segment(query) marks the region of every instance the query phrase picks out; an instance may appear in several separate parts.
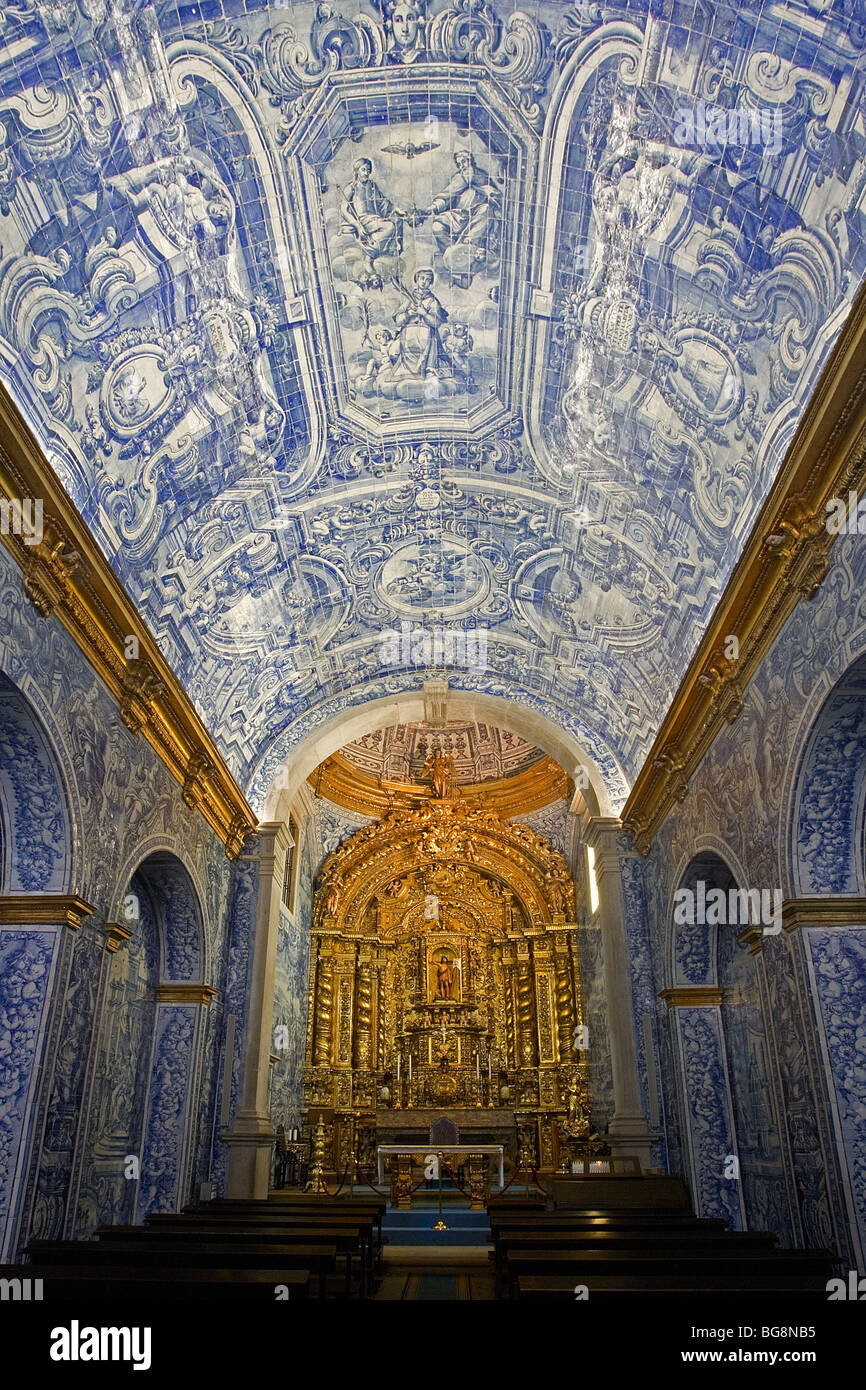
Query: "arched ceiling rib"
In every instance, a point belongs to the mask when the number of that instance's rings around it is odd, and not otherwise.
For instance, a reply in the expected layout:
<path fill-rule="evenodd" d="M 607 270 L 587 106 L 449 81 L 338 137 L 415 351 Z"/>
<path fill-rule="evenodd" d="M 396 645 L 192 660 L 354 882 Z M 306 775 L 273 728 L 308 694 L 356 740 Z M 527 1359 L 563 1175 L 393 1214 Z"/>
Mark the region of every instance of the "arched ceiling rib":
<path fill-rule="evenodd" d="M 325 5 L 35 3 L 4 7 L 0 86 L 0 369 L 54 466 L 163 648 L 239 781 L 263 800 L 276 767 L 308 734 L 352 704 L 410 692 L 435 668 L 462 690 L 507 698 L 562 725 L 596 760 L 612 804 L 620 806 L 733 565 L 863 274 L 866 143 L 862 105 L 865 4 L 538 4 L 391 0 L 344 15 Z M 471 631 L 456 656 L 442 634 Z"/>

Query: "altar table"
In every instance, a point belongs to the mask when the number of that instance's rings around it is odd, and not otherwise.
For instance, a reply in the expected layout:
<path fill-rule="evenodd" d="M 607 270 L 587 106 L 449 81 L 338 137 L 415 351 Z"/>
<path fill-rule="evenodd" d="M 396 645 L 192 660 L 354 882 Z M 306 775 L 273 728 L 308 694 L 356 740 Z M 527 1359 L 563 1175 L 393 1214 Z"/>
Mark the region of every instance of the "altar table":
<path fill-rule="evenodd" d="M 406 1155 L 425 1158 L 429 1155 L 442 1155 L 446 1160 L 454 1157 L 467 1158 L 474 1153 L 489 1156 L 494 1155 L 498 1157 L 499 1167 L 499 1185 L 501 1189 L 504 1185 L 504 1145 L 485 1145 L 468 1143 L 443 1145 L 430 1144 L 422 1145 L 395 1144 L 391 1145 L 381 1145 L 377 1147 L 378 1167 L 378 1180 L 381 1184 L 385 1181 L 384 1160 L 392 1155 Z"/>

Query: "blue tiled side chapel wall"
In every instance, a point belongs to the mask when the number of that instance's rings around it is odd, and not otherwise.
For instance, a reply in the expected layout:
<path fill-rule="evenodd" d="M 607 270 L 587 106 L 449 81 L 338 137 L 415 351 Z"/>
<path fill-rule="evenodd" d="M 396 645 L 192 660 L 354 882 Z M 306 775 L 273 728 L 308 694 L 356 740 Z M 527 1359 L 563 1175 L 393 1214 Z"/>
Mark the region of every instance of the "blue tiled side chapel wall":
<path fill-rule="evenodd" d="M 866 1116 L 863 1109 L 866 1044 L 866 926 L 844 921 L 763 935 L 756 954 L 736 940 L 738 926 L 719 926 L 711 949 L 672 948 L 673 895 L 696 855 L 719 855 L 740 888 L 781 890 L 784 898 L 864 894 L 864 769 L 866 765 L 866 555 L 859 538 L 845 536 L 834 543 L 828 575 L 812 601 L 799 603 L 746 691 L 741 715 L 721 731 L 694 776 L 686 799 L 669 813 L 645 861 L 635 860 L 646 894 L 653 994 L 678 983 L 718 983 L 725 991 L 721 1008 L 668 1009 L 656 996 L 654 1004 L 670 1169 L 687 1173 L 701 1151 L 692 1198 L 711 1215 L 741 1206 L 747 1225 L 775 1230 L 784 1243 L 833 1248 L 850 1267 L 863 1268 L 866 1239 Z M 729 1141 L 740 1159 L 739 1191 L 726 1197 L 719 1169 Z"/>
<path fill-rule="evenodd" d="M 0 889 L 4 894 L 75 893 L 95 908 L 79 929 L 4 925 L 0 930 L 0 1062 L 8 1104 L 0 1119 L 0 1232 L 4 1258 L 12 1259 L 30 1237 L 84 1236 L 99 1222 L 120 1222 L 187 1198 L 197 1182 L 224 1168 L 224 1146 L 214 1142 L 221 1042 L 228 1002 L 242 1012 L 247 985 L 244 963 L 254 922 L 254 877 L 247 860 L 233 866 L 203 818 L 183 805 L 180 788 L 145 741 L 126 730 L 115 703 L 57 620 L 40 618 L 23 590 L 20 571 L 0 549 Z M 203 982 L 220 991 L 210 1009 L 185 1005 L 163 1010 L 157 1026 L 154 987 L 160 971 L 158 930 L 150 894 L 138 884 L 142 911 L 129 945 L 109 953 L 104 923 L 122 919 L 123 899 L 140 864 L 151 856 L 174 856 L 196 902 L 196 924 L 186 918 L 166 883 L 163 978 Z M 186 1125 L 188 1159 L 180 1172 L 171 1156 Z M 143 1165 L 139 1181 L 124 1177 L 125 1156 L 133 1152 Z M 156 1171 L 173 1171 L 180 1190 L 169 1192 Z M 228 953 L 230 924 L 236 949 Z M 147 1109 L 149 1140 L 142 1143 Z"/>

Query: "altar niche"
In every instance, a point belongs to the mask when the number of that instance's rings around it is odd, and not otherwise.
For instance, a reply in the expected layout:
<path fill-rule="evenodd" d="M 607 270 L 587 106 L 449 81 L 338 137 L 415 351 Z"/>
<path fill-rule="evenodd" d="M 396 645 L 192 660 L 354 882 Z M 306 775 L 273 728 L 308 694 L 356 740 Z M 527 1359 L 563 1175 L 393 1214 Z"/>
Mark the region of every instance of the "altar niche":
<path fill-rule="evenodd" d="M 442 797 L 413 810 L 398 810 L 352 837 L 326 860 L 317 891 L 313 921 L 305 1078 L 305 1122 L 315 1118 L 324 1174 L 341 1175 L 355 1164 L 374 1181 L 376 1146 L 396 1132 L 426 1144 L 431 1115 L 451 1113 L 463 1129 L 470 1117 L 494 1138 L 507 1138 L 512 1161 L 547 1172 L 567 1167 L 574 1146 L 590 1134 L 585 1065 L 574 1043 L 583 1018 L 573 884 L 562 856 L 526 825 L 510 825 L 493 812 Z"/>

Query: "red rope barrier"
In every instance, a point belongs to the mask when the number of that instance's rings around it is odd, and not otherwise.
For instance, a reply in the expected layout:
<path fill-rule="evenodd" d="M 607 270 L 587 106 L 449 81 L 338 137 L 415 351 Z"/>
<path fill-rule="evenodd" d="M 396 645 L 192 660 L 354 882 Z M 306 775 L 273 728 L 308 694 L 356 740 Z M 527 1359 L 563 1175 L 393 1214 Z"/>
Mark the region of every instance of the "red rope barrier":
<path fill-rule="evenodd" d="M 442 1167 L 447 1174 L 449 1174 L 455 1186 L 460 1193 L 471 1200 L 473 1200 L 472 1193 L 467 1191 L 460 1186 L 453 1172 L 448 1166 L 443 1163 Z"/>
<path fill-rule="evenodd" d="M 531 1173 L 532 1180 L 539 1191 L 546 1199 L 550 1195 L 549 1191 L 539 1182 L 536 1170 L 532 1168 Z"/>
<path fill-rule="evenodd" d="M 360 1165 L 356 1165 L 358 1174 L 359 1174 L 362 1181 L 378 1196 L 387 1198 L 391 1195 L 389 1191 L 382 1191 L 373 1185 L 360 1168 Z"/>
<path fill-rule="evenodd" d="M 330 1198 L 335 1199 L 343 1189 L 349 1169 L 349 1164 L 347 1163 L 340 1181 L 339 1185 L 333 1193 L 329 1191 L 323 1175 L 319 1174 L 319 1182 L 321 1186 L 318 1191 L 323 1193 Z"/>
<path fill-rule="evenodd" d="M 522 1169 L 519 1164 L 515 1169 L 510 1179 L 500 1190 L 497 1196 L 500 1196 L 506 1192 L 514 1182 Z"/>

